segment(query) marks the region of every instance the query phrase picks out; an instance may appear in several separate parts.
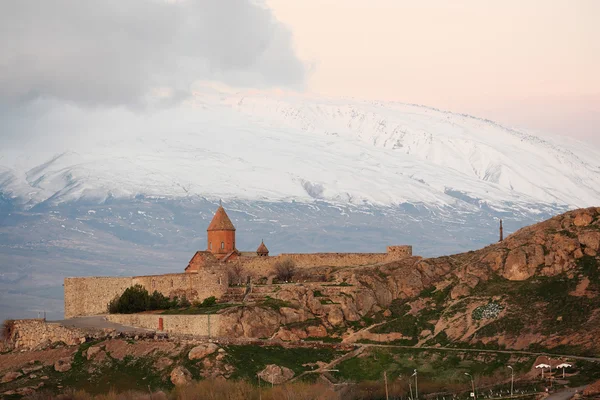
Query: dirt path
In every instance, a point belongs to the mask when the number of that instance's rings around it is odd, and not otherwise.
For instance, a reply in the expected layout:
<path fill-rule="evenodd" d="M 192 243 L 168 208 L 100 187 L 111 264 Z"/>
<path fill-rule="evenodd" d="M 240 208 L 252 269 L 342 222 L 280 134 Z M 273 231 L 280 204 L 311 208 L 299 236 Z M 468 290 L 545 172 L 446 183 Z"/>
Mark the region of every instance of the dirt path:
<path fill-rule="evenodd" d="M 365 349 L 364 347 L 359 347 L 333 360 L 327 364 L 317 369 L 309 371 L 306 371 L 295 377 L 290 381 L 292 382 L 296 380 L 305 375 L 313 373 L 325 373 L 332 369 L 337 365 L 342 362 L 346 360 L 357 356 L 361 354 Z"/>

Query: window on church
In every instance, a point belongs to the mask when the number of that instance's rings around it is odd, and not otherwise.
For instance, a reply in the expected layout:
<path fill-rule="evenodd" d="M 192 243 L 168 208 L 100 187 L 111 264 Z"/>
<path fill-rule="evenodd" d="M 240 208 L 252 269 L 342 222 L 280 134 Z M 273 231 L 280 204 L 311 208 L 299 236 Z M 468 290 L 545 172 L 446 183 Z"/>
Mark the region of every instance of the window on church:
<path fill-rule="evenodd" d="M 209 250 L 212 250 L 212 242 L 209 242 Z"/>
<path fill-rule="evenodd" d="M 221 249 L 224 249 L 224 242 L 221 242 Z"/>

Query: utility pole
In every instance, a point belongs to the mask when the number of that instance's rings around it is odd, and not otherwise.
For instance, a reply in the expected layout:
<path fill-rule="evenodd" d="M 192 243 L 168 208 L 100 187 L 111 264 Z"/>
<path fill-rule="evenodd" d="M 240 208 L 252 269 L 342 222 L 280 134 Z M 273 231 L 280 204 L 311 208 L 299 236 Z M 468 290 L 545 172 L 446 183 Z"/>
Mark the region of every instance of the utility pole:
<path fill-rule="evenodd" d="M 389 400 L 388 383 L 387 382 L 387 373 L 388 372 L 384 371 L 384 378 L 385 386 L 386 400 Z"/>
<path fill-rule="evenodd" d="M 511 369 L 511 390 L 510 395 L 511 399 L 513 397 L 514 383 L 514 370 L 512 366 L 509 366 L 507 367 Z"/>

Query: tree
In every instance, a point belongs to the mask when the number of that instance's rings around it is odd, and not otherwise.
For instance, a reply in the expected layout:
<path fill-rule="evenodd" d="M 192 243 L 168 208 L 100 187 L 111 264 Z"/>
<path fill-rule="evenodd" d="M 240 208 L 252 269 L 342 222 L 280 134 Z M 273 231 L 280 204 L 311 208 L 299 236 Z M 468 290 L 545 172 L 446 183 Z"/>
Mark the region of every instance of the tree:
<path fill-rule="evenodd" d="M 150 305 L 150 297 L 146 289 L 144 289 L 140 284 L 127 288 L 121 296 L 115 297 L 110 303 L 108 308 L 110 313 L 118 313 L 127 314 L 140 312 L 148 310 Z"/>
<path fill-rule="evenodd" d="M 274 266 L 276 277 L 279 281 L 287 282 L 291 281 L 294 276 L 296 272 L 296 266 L 294 261 L 288 258 L 277 262 Z"/>
<path fill-rule="evenodd" d="M 247 273 L 243 267 L 239 264 L 235 264 L 228 267 L 227 273 L 228 275 L 229 285 L 242 285 L 246 279 Z"/>

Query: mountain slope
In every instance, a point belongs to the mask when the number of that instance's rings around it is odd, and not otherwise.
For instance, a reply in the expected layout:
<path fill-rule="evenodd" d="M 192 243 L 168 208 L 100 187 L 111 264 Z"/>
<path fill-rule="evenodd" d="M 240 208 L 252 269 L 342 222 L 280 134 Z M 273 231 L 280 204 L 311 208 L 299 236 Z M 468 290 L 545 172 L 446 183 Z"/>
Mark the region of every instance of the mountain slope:
<path fill-rule="evenodd" d="M 538 137 L 503 127 L 493 122 L 419 106 L 258 92 L 226 93 L 204 87 L 183 105 L 144 112 L 121 110 L 80 110 L 74 107 L 45 117 L 38 123 L 49 133 L 31 138 L 24 134 L 19 147 L 0 146 L 0 318 L 34 316 L 44 310 L 57 319 L 62 311 L 62 280 L 65 276 L 150 274 L 181 271 L 195 251 L 204 249 L 206 226 L 221 197 L 238 230 L 238 242 L 242 250 L 254 250 L 263 238 L 271 252 L 355 251 L 376 252 L 391 244 L 412 244 L 418 255 L 435 256 L 477 249 L 497 240 L 497 219 L 503 218 L 507 233 L 575 207 L 595 205 L 600 199 L 600 151 L 577 142 Z"/>
<path fill-rule="evenodd" d="M 212 93 L 207 91 L 180 108 L 162 111 L 148 117 L 132 116 L 134 126 L 115 126 L 100 135 L 84 134 L 76 141 L 72 132 L 53 146 L 57 153 L 42 152 L 33 157 L 26 146 L 20 155 L 7 155 L 6 160 L 16 160 L 5 165 L 0 175 L 0 190 L 31 206 L 44 201 L 56 203 L 84 198 L 100 202 L 112 197 L 129 198 L 139 195 L 182 197 L 194 195 L 252 200 L 283 200 L 310 201 L 317 199 L 355 205 L 374 204 L 390 206 L 405 203 L 421 203 L 436 206 L 452 206 L 469 199 L 501 208 L 507 201 L 526 208 L 532 205 L 590 206 L 600 197 L 600 151 L 576 143 L 569 149 L 552 141 L 503 127 L 490 121 L 413 105 L 308 98 L 299 96 Z"/>

